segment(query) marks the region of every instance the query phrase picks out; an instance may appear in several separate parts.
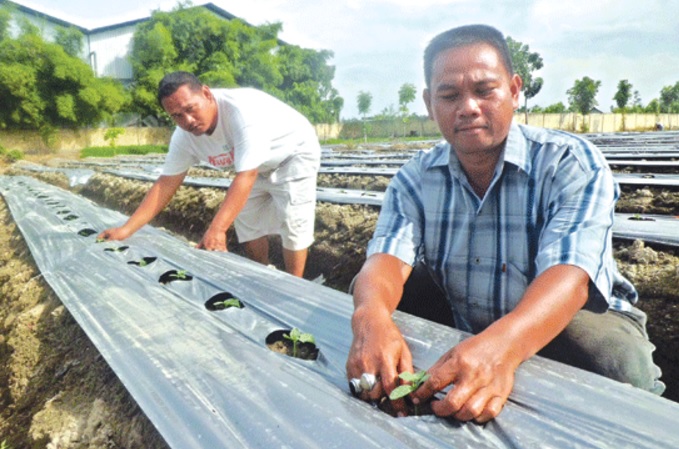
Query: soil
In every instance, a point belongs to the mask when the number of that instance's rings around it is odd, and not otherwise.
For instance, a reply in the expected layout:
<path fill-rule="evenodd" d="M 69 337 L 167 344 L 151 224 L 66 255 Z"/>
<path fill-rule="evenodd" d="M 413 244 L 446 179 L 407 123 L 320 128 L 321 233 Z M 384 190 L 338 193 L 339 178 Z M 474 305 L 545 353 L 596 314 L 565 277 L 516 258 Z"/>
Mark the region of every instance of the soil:
<path fill-rule="evenodd" d="M 0 199 L 0 444 L 5 439 L 11 449 L 26 448 L 166 448 L 166 444 L 59 300 L 42 278 L 4 202 Z M 664 397 L 679 402 L 679 262 L 676 249 L 645 244 L 640 241 L 616 241 L 615 256 L 622 273 L 636 285 L 641 297 L 639 307 L 649 315 L 648 329 L 650 338 L 657 348 L 655 357 L 668 387 Z M 306 279 L 323 278 L 326 286 L 345 291 L 365 260 L 365 249 L 376 223 L 378 208 L 369 206 L 317 203 L 316 241 L 310 250 Z M 29 175 L 87 197 L 107 207 L 129 214 L 135 209 L 147 191 L 149 184 L 98 173 L 84 186 L 69 189 L 67 177 L 59 173 L 23 171 L 15 164 L 0 167 L 1 173 Z M 153 224 L 194 242 L 198 241 L 221 202 L 224 192 L 217 189 L 181 187 L 165 211 L 158 216 Z M 668 189 L 624 188 L 618 207 L 619 212 L 679 214 L 679 192 Z M 342 177 L 338 175 L 320 175 L 320 186 L 385 190 L 388 179 L 381 177 Z M 229 251 L 244 254 L 232 233 L 227 235 Z M 192 176 L 223 176 L 214 171 L 193 169 Z M 271 262 L 282 269 L 282 256 L 274 250 Z M 37 162 L 49 164 L 50 160 L 42 159 Z"/>

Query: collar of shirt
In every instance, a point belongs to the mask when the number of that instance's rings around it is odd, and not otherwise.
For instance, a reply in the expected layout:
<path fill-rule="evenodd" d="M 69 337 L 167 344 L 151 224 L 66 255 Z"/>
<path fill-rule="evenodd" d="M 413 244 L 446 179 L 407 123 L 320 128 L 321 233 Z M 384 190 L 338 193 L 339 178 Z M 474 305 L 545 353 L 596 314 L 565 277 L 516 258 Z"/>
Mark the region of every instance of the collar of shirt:
<path fill-rule="evenodd" d="M 513 123 L 510 128 L 503 151 L 502 162 L 511 164 L 529 174 L 532 167 L 532 162 L 529 156 L 529 150 L 527 146 L 528 141 L 524 138 L 522 130 L 520 126 Z M 428 165 L 430 169 L 435 167 L 450 166 L 454 171 L 459 173 L 459 161 L 449 142 L 442 142 L 436 146 L 437 151 Z"/>

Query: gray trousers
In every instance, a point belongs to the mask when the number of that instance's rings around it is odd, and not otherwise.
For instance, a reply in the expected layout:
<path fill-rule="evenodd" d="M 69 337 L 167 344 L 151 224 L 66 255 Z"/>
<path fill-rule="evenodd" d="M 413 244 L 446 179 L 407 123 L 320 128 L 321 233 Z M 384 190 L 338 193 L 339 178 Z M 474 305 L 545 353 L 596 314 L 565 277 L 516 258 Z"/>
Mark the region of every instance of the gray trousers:
<path fill-rule="evenodd" d="M 654 364 L 652 356 L 655 346 L 649 341 L 646 329 L 646 313 L 634 307 L 631 312 L 619 312 L 610 310 L 602 314 L 582 310 L 578 312 L 563 332 L 537 354 L 542 356 L 623 382 L 659 395 L 665 391 L 665 384 L 659 380 L 662 371 Z"/>

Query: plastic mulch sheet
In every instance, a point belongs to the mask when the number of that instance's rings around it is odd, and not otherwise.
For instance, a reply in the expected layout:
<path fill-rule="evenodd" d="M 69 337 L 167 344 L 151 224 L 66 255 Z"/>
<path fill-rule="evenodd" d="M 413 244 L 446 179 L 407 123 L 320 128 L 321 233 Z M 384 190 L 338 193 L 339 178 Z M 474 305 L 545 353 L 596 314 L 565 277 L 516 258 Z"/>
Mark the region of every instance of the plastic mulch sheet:
<path fill-rule="evenodd" d="M 0 190 L 42 274 L 169 445 L 174 448 L 456 448 L 679 448 L 679 404 L 613 381 L 551 361 L 535 357 L 518 368 L 514 391 L 500 416 L 486 426 L 429 416 L 394 418 L 350 395 L 344 369 L 351 340 L 350 318 L 353 304 L 349 295 L 267 268 L 233 254 L 198 251 L 183 241 L 147 226 L 124 242 L 95 242 L 97 231 L 123 223 L 125 216 L 99 207 L 81 197 L 28 177 L 0 177 Z M 416 367 L 426 369 L 466 335 L 449 328 L 397 312 L 394 317 L 410 345 Z M 269 350 L 265 339 L 275 330 L 296 328 L 314 335 L 319 352 L 317 360 L 302 360 Z M 225 293 L 242 301 L 244 309 L 209 310 L 210 299 Z M 175 279 L 164 284 L 158 280 L 174 269 Z"/>

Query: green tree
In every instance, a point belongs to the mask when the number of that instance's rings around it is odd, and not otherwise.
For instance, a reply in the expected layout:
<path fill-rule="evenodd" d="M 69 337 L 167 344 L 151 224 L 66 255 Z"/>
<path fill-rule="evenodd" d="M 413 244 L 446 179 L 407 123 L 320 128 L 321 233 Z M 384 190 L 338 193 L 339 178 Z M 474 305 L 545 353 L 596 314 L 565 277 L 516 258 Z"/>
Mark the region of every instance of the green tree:
<path fill-rule="evenodd" d="M 2 7 L 0 7 L 0 41 L 10 37 L 10 24 L 12 16 L 11 12 L 11 8 L 6 4 Z"/>
<path fill-rule="evenodd" d="M 368 142 L 367 141 L 367 133 L 366 116 L 370 110 L 373 97 L 371 93 L 363 91 L 360 91 L 357 97 L 357 101 L 359 113 L 362 117 L 364 136 L 364 141 Z"/>
<path fill-rule="evenodd" d="M 68 55 L 75 57 L 80 57 L 82 53 L 84 38 L 83 32 L 74 27 L 65 28 L 61 27 L 56 30 L 55 43 L 61 46 Z"/>
<path fill-rule="evenodd" d="M 0 41 L 0 60 L 4 61 L 0 66 L 0 96 L 3 100 L 3 106 L 0 110 L 0 128 L 38 129 L 46 140 L 56 127 L 75 128 L 97 124 L 110 118 L 124 107 L 127 99 L 122 85 L 107 79 L 98 79 L 87 64 L 78 58 L 67 54 L 62 46 L 44 41 L 35 26 L 21 26 L 22 33 L 15 39 L 7 37 Z"/>
<path fill-rule="evenodd" d="M 416 88 L 414 84 L 410 83 L 404 83 L 400 88 L 398 93 L 399 99 L 399 111 L 403 125 L 403 135 L 405 138 L 406 132 L 406 126 L 410 119 L 410 114 L 409 110 L 408 105 L 414 101 L 416 97 Z"/>
<path fill-rule="evenodd" d="M 651 100 L 644 109 L 643 112 L 648 113 L 659 114 L 661 111 L 661 107 L 660 102 L 657 98 L 652 100 Z"/>
<path fill-rule="evenodd" d="M 589 114 L 594 107 L 598 105 L 598 103 L 595 98 L 601 85 L 601 81 L 597 80 L 596 81 L 586 76 L 580 80 L 576 80 L 573 87 L 567 91 L 568 99 L 571 110 L 585 115 Z"/>
<path fill-rule="evenodd" d="M 617 110 L 624 113 L 626 110 L 632 96 L 632 86 L 627 79 L 623 80 L 620 80 L 618 84 L 616 93 L 613 98 L 615 101 L 617 106 Z"/>
<path fill-rule="evenodd" d="M 563 113 L 567 112 L 567 108 L 562 102 L 558 102 L 556 103 L 548 106 L 544 108 L 543 112 L 546 113 Z"/>
<path fill-rule="evenodd" d="M 666 86 L 661 89 L 659 102 L 660 104 L 660 112 L 665 113 L 679 113 L 679 81 L 672 86 Z"/>
<path fill-rule="evenodd" d="M 190 2 L 181 3 L 171 12 L 154 11 L 150 20 L 138 26 L 134 36 L 131 58 L 135 83 L 133 94 L 136 111 L 146 116 L 151 115 L 169 122 L 156 99 L 157 85 L 165 74 L 177 70 L 185 70 L 194 73 L 206 84 L 212 87 L 228 87 L 245 86 L 258 88 L 279 98 L 297 109 L 315 123 L 337 121 L 344 102 L 332 86 L 335 68 L 327 64 L 334 54 L 325 50 L 317 51 L 284 44 L 278 38 L 281 28 L 280 23 L 252 26 L 238 19 L 224 20 L 202 7 L 193 7 Z"/>
<path fill-rule="evenodd" d="M 338 121 L 343 104 L 343 100 L 338 94 L 337 90 L 331 85 L 336 69 L 327 63 L 333 56 L 332 52 L 325 50 L 318 51 L 291 45 L 284 45 L 278 49 L 278 64 L 283 80 L 275 89 L 281 99 L 295 107 L 314 123 L 333 123 Z"/>
<path fill-rule="evenodd" d="M 528 45 L 515 40 L 507 35 L 506 40 L 510 53 L 514 70 L 521 78 L 523 82 L 521 90 L 524 95 L 524 110 L 526 114 L 526 124 L 527 122 L 528 100 L 536 96 L 540 91 L 543 85 L 543 79 L 540 77 L 533 77 L 533 72 L 540 70 L 543 66 L 543 58 L 536 52 L 531 52 Z"/>

